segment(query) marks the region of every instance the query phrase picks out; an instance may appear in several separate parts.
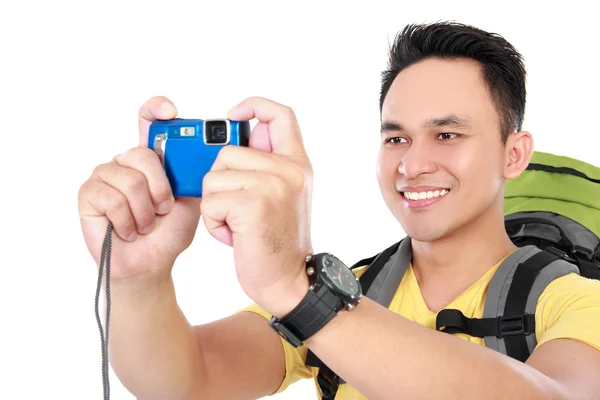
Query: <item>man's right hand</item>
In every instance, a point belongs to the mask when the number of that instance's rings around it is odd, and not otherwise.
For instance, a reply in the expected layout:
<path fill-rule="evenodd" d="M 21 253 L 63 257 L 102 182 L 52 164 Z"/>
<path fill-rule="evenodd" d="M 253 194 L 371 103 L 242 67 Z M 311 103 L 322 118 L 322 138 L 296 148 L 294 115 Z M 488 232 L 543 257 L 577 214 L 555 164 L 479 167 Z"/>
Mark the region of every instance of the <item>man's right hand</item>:
<path fill-rule="evenodd" d="M 176 118 L 177 112 L 173 104 L 163 97 L 153 97 L 139 109 L 139 146 L 95 168 L 91 176 L 80 188 L 78 206 L 85 243 L 98 264 L 109 220 L 115 225 L 111 253 L 111 285 L 110 364 L 121 382 L 136 398 L 145 400 L 184 399 L 261 398 L 275 391 L 285 376 L 285 357 L 280 337 L 269 327 L 266 319 L 253 313 L 243 312 L 200 326 L 191 325 L 177 303 L 171 270 L 179 254 L 191 244 L 200 219 L 200 198 L 178 198 L 173 201 L 171 188 L 158 156 L 147 147 L 147 136 L 151 121 Z M 168 205 L 164 209 L 159 206 L 166 200 Z"/>
<path fill-rule="evenodd" d="M 97 166 L 87 181 L 79 188 L 78 207 L 84 238 L 89 251 L 98 265 L 109 220 L 113 223 L 115 234 L 112 241 L 111 270 L 111 281 L 164 273 L 168 276 L 177 256 L 191 244 L 200 219 L 200 200 L 195 198 L 174 199 L 168 179 L 158 156 L 146 146 L 149 125 L 156 119 L 171 119 L 176 117 L 177 111 L 172 102 L 163 97 L 153 97 L 139 109 L 139 146 L 115 157 L 109 162 Z"/>

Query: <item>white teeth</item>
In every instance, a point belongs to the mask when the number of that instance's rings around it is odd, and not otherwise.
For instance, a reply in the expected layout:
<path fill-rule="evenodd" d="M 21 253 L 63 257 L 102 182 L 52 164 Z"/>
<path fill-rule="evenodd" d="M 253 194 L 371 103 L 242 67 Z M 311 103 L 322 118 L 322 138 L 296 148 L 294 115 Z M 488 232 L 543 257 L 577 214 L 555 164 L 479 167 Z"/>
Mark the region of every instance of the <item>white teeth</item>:
<path fill-rule="evenodd" d="M 440 197 L 445 195 L 450 191 L 446 189 L 442 189 L 444 190 L 439 190 L 423 192 L 404 192 L 404 195 L 407 199 L 412 200 L 417 200 L 430 199 L 436 197 Z"/>

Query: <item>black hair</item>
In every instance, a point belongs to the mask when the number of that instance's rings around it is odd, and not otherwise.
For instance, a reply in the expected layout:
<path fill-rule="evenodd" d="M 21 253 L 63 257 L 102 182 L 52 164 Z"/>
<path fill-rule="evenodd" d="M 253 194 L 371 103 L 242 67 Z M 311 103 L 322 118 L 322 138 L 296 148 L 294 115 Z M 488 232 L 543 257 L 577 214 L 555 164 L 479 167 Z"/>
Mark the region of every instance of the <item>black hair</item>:
<path fill-rule="evenodd" d="M 379 106 L 381 112 L 385 97 L 394 79 L 404 68 L 427 58 L 454 59 L 467 58 L 480 62 L 484 81 L 487 85 L 499 115 L 502 142 L 505 144 L 510 132 L 521 130 L 525 112 L 526 94 L 526 72 L 521 54 L 506 40 L 498 34 L 487 32 L 475 27 L 455 22 L 438 22 L 429 24 L 410 24 L 397 34 L 389 52 L 388 68 L 382 72 L 382 81 Z"/>

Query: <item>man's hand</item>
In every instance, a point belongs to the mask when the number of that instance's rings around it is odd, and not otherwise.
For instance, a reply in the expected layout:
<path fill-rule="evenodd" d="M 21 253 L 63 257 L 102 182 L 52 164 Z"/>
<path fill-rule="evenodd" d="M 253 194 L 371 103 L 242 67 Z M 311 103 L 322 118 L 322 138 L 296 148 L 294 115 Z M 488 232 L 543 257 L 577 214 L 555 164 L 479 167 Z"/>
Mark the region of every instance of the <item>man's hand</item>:
<path fill-rule="evenodd" d="M 150 99 L 139 109 L 139 145 L 96 167 L 87 181 L 83 183 L 79 191 L 78 201 L 80 220 L 85 241 L 89 250 L 98 265 L 102 244 L 109 220 L 113 222 L 116 235 L 113 240 L 112 251 L 112 280 L 121 280 L 131 282 L 131 278 L 158 274 L 168 278 L 170 270 L 179 254 L 191 244 L 200 218 L 199 200 L 191 198 L 174 199 L 170 185 L 165 172 L 157 155 L 147 147 L 147 137 L 150 124 L 156 119 L 170 119 L 176 117 L 177 111 L 172 102 L 163 97 L 158 96 Z"/>
<path fill-rule="evenodd" d="M 312 186 L 312 168 L 304 148 L 300 130 L 294 114 L 290 108 L 263 98 L 253 97 L 244 101 L 229 111 L 228 118 L 232 120 L 250 120 L 255 118 L 259 121 L 251 133 L 249 147 L 228 146 L 222 149 L 211 169 L 204 179 L 201 210 L 206 227 L 213 237 L 233 247 L 238 280 L 246 294 L 272 315 L 281 316 L 290 311 L 305 295 L 309 287 L 304 265 L 306 256 L 312 253 L 310 229 Z"/>

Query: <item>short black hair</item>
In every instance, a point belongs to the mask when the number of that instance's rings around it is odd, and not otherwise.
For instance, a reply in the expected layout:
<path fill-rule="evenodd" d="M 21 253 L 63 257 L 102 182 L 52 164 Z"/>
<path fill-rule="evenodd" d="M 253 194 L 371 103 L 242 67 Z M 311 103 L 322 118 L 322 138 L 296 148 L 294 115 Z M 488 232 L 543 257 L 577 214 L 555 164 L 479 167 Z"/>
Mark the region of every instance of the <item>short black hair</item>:
<path fill-rule="evenodd" d="M 506 40 L 502 36 L 468 25 L 451 21 L 426 24 L 410 24 L 397 34 L 389 51 L 388 68 L 382 72 L 382 82 L 380 96 L 380 111 L 393 80 L 404 68 L 427 58 L 453 59 L 466 58 L 474 60 L 481 64 L 483 79 L 487 85 L 499 114 L 502 143 L 506 143 L 510 131 L 521 131 L 524 117 L 526 98 L 526 73 L 522 55 Z"/>

